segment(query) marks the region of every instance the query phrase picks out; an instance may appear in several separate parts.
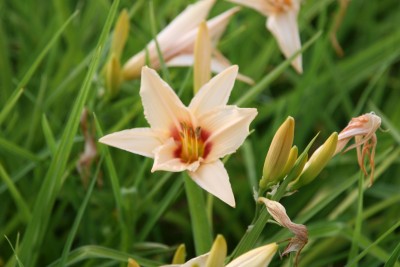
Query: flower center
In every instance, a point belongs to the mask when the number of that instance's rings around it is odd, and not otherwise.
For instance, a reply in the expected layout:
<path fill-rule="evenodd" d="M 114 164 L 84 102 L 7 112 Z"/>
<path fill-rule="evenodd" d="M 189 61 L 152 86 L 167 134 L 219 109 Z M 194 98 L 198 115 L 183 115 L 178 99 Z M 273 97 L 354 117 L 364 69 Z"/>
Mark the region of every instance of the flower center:
<path fill-rule="evenodd" d="M 179 158 L 184 162 L 189 164 L 194 162 L 201 158 L 205 158 L 209 152 L 211 146 L 205 142 L 208 136 L 208 134 L 199 127 L 194 128 L 190 125 L 184 122 L 180 122 L 181 128 L 179 132 L 179 136 L 176 136 L 175 139 L 179 144 L 177 149 L 175 152 L 175 156 Z"/>
<path fill-rule="evenodd" d="M 266 0 L 268 10 L 272 13 L 279 13 L 284 12 L 291 8 L 292 6 L 292 0 Z"/>

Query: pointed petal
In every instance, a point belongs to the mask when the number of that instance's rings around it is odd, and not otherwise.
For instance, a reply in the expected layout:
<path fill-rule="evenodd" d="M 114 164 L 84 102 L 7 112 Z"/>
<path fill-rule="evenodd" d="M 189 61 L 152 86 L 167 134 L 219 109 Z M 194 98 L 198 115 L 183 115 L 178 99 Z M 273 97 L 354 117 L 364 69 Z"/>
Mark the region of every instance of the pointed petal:
<path fill-rule="evenodd" d="M 199 27 L 196 27 L 189 32 L 185 34 L 179 36 L 174 43 L 174 44 L 164 51 L 164 58 L 166 62 L 175 60 L 173 59 L 181 55 L 186 54 L 193 56 L 194 52 L 194 48 L 195 40 L 199 30 Z M 210 20 L 206 23 L 211 41 L 214 48 L 219 40 L 221 36 L 225 30 L 230 18 L 240 9 L 238 8 L 233 8 L 217 16 Z M 194 63 L 187 63 L 184 65 L 174 65 L 177 66 L 192 66 Z"/>
<path fill-rule="evenodd" d="M 200 22 L 205 20 L 209 12 L 215 1 L 216 0 L 202 0 L 190 5 L 181 13 L 163 30 L 157 35 L 157 40 L 162 48 L 166 47 L 173 46 L 179 38 L 198 26 Z"/>
<path fill-rule="evenodd" d="M 301 44 L 297 22 L 297 18 L 298 10 L 292 9 L 284 12 L 270 16 L 267 20 L 267 27 L 272 33 L 276 39 L 283 54 L 288 58 L 301 48 Z M 303 56 L 299 55 L 292 61 L 292 65 L 298 73 L 303 73 L 302 64 L 302 57 Z"/>
<path fill-rule="evenodd" d="M 181 101 L 169 85 L 163 81 L 155 71 L 147 67 L 143 67 L 140 92 L 144 109 L 144 114 L 152 129 L 170 130 L 174 126 L 179 129 L 181 120 L 190 121 L 190 115 L 188 109 L 183 105 Z"/>
<path fill-rule="evenodd" d="M 190 267 L 197 266 L 202 267 L 206 266 L 206 263 L 209 256 L 209 252 L 205 254 L 201 255 L 188 261 L 184 264 L 177 264 L 163 265 L 159 267 Z"/>
<path fill-rule="evenodd" d="M 270 15 L 269 14 L 268 9 L 268 1 L 264 0 L 229 0 L 227 1 L 248 7 L 249 7 L 257 11 L 266 16 Z"/>
<path fill-rule="evenodd" d="M 225 31 L 231 17 L 241 9 L 237 7 L 230 9 L 211 19 L 207 21 L 207 26 L 209 30 L 210 37 L 212 41 L 214 47 L 216 46 L 222 35 Z"/>
<path fill-rule="evenodd" d="M 100 138 L 99 142 L 105 144 L 128 151 L 133 153 L 152 158 L 154 157 L 153 150 L 162 144 L 164 138 L 165 140 L 165 136 L 163 133 L 155 131 L 149 128 L 136 128 L 134 129 L 124 130 L 110 134 Z"/>
<path fill-rule="evenodd" d="M 190 103 L 189 108 L 193 113 L 197 117 L 215 107 L 222 106 L 226 105 L 233 87 L 236 76 L 237 76 L 238 68 L 237 66 L 232 66 L 211 79 L 209 82 L 204 85 L 194 97 Z"/>
<path fill-rule="evenodd" d="M 253 108 L 239 108 L 235 106 L 227 106 L 214 109 L 198 119 L 199 123 L 210 135 L 206 142 L 211 144 L 211 150 L 205 161 L 208 162 L 222 157 L 228 154 L 235 152 L 244 141 L 249 133 L 249 126 L 251 122 L 257 114 L 257 110 Z"/>
<path fill-rule="evenodd" d="M 152 168 L 152 172 L 160 170 L 175 172 L 180 172 L 185 170 L 196 171 L 201 163 L 198 161 L 188 164 L 181 161 L 181 159 L 175 156 L 175 152 L 178 148 L 173 138 L 170 138 L 162 145 L 158 147 L 153 151 L 154 155 L 154 163 Z"/>
<path fill-rule="evenodd" d="M 251 250 L 235 259 L 227 265 L 225 266 L 228 267 L 239 267 L 243 266 L 262 267 L 268 266 L 276 252 L 278 248 L 278 246 L 276 243 L 273 243 Z"/>
<path fill-rule="evenodd" d="M 215 161 L 210 163 L 203 164 L 198 168 L 196 172 L 189 172 L 190 177 L 202 188 L 226 203 L 231 206 L 235 208 L 235 201 L 230 182 L 228 174 L 223 164 L 219 159 Z"/>

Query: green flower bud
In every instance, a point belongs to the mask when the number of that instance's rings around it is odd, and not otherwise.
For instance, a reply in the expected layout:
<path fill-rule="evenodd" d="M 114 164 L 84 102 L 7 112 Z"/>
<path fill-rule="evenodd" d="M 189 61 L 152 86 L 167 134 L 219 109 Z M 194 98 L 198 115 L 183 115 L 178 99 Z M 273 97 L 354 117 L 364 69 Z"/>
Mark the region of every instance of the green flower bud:
<path fill-rule="evenodd" d="M 206 267 L 223 267 L 227 253 L 227 245 L 225 240 L 223 236 L 222 235 L 218 235 L 215 240 L 210 251 L 210 253 L 206 263 Z"/>
<path fill-rule="evenodd" d="M 172 262 L 172 264 L 181 264 L 185 263 L 186 255 L 186 249 L 184 244 L 181 244 L 177 249 L 174 255 Z"/>
<path fill-rule="evenodd" d="M 285 169 L 286 164 L 288 161 L 289 156 L 293 142 L 294 134 L 294 128 L 295 122 L 292 117 L 288 117 L 285 121 L 279 128 L 276 133 L 272 141 L 270 146 L 264 163 L 263 172 L 263 176 L 261 180 L 259 185 L 261 189 L 265 189 L 279 182 Z"/>
<path fill-rule="evenodd" d="M 316 178 L 316 177 L 328 163 L 334 154 L 336 149 L 338 139 L 338 135 L 335 131 L 325 142 L 325 143 L 316 150 L 306 164 L 303 170 L 298 179 L 293 182 L 289 184 L 289 190 L 296 190 L 302 186 L 307 184 Z"/>

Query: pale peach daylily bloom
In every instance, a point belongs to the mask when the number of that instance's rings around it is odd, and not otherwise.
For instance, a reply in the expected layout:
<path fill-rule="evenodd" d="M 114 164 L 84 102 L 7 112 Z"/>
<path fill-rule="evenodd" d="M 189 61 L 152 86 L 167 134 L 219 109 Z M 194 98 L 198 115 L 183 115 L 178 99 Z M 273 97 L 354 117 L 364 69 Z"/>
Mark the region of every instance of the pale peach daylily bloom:
<path fill-rule="evenodd" d="M 375 152 L 377 141 L 376 131 L 380 128 L 381 122 L 381 118 L 375 114 L 376 113 L 371 112 L 352 119 L 346 127 L 339 133 L 338 137 L 338 141 L 335 153 L 336 154 L 342 151 L 346 152 L 351 149 L 356 148 L 358 161 L 359 166 L 366 176 L 369 176 L 364 165 L 364 160 L 367 155 L 369 159 L 370 165 L 370 183 L 372 186 L 375 166 L 374 160 Z M 344 150 L 344 149 L 347 144 L 354 136 L 355 143 Z"/>
<path fill-rule="evenodd" d="M 249 133 L 249 125 L 257 114 L 257 110 L 253 108 L 240 108 L 227 104 L 238 70 L 238 66 L 232 66 L 216 76 L 203 86 L 194 97 L 188 107 L 184 106 L 182 102 L 168 84 L 163 81 L 155 71 L 147 67 L 143 67 L 140 92 L 146 118 L 151 128 L 137 128 L 113 133 L 101 138 L 100 142 L 154 159 L 154 164 L 152 168 L 152 172 L 159 170 L 176 172 L 187 171 L 189 175 L 199 186 L 228 204 L 234 207 L 235 202 L 227 172 L 223 164 L 219 159 L 236 151 L 243 142 Z"/>
<path fill-rule="evenodd" d="M 301 0 L 228 0 L 228 1 L 249 7 L 268 17 L 267 19 L 266 26 L 269 29 L 276 39 L 283 54 L 288 58 L 301 48 L 301 44 L 297 20 L 298 15 L 300 8 L 300 4 Z M 292 65 L 298 73 L 303 73 L 302 62 L 302 56 L 298 55 L 292 62 Z"/>
<path fill-rule="evenodd" d="M 179 15 L 162 31 L 156 37 L 158 43 L 164 60 L 167 66 L 192 66 L 194 62 L 194 46 L 197 34 L 199 24 L 206 19 L 207 15 L 215 0 L 203 0 L 191 5 L 187 8 Z M 230 19 L 239 9 L 233 8 L 207 21 L 207 26 L 214 49 L 213 53 L 213 57 L 211 61 L 211 71 L 218 73 L 230 66 L 231 64 L 215 47 L 226 28 Z M 159 59 L 156 44 L 153 40 L 147 45 L 145 49 L 132 57 L 127 62 L 123 67 L 123 71 L 124 79 L 128 80 L 138 78 L 141 72 L 141 68 L 146 64 L 146 58 L 148 54 L 150 66 L 154 69 L 159 69 L 161 65 Z M 251 84 L 253 80 L 245 76 L 239 74 L 237 78 Z"/>
<path fill-rule="evenodd" d="M 243 267 L 247 266 L 256 267 L 264 267 L 268 266 L 275 254 L 279 246 L 275 243 L 271 243 L 254 249 L 247 252 L 241 255 L 226 265 L 225 265 L 219 261 L 210 261 L 212 256 L 217 257 L 221 257 L 222 261 L 226 256 L 226 251 L 215 251 L 215 250 L 192 259 L 183 264 L 178 264 L 164 265 L 160 267 L 194 267 L 192 266 L 201 267 Z"/>

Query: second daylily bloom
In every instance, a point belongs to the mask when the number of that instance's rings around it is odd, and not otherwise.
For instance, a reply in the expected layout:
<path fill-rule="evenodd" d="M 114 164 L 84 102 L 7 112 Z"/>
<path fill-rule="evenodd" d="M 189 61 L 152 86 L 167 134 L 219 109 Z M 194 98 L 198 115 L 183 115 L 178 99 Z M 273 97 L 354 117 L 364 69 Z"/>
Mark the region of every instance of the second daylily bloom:
<path fill-rule="evenodd" d="M 364 165 L 364 160 L 367 154 L 369 159 L 371 172 L 370 175 L 370 183 L 373 184 L 373 179 L 375 166 L 374 162 L 375 150 L 377 142 L 376 132 L 379 128 L 381 124 L 381 118 L 372 112 L 351 119 L 347 127 L 340 132 L 338 137 L 338 141 L 335 153 L 336 154 L 342 151 L 350 140 L 354 137 L 355 139 L 355 143 L 347 148 L 344 152 L 356 147 L 357 153 L 358 163 L 361 169 L 367 177 L 368 174 Z"/>
<path fill-rule="evenodd" d="M 187 171 L 189 175 L 199 186 L 228 204 L 234 207 L 235 202 L 227 172 L 223 164 L 219 159 L 236 151 L 243 142 L 249 133 L 249 125 L 257 114 L 257 110 L 253 108 L 240 108 L 227 104 L 238 70 L 238 66 L 232 66 L 216 76 L 203 86 L 194 97 L 188 107 L 184 105 L 169 85 L 164 82 L 154 70 L 143 67 L 140 92 L 146 118 L 151 128 L 139 128 L 121 131 L 102 137 L 100 142 L 144 156 L 154 158 L 153 172 L 159 170 L 176 172 Z"/>
<path fill-rule="evenodd" d="M 194 61 L 194 46 L 199 24 L 206 19 L 207 15 L 215 0 L 203 0 L 191 5 L 187 8 L 178 16 L 162 31 L 156 37 L 158 43 L 165 63 L 169 66 L 192 66 Z M 146 57 L 148 56 L 150 66 L 155 69 L 159 69 L 161 65 L 157 51 L 156 43 L 152 40 L 145 49 L 132 57 L 127 62 L 123 67 L 123 71 L 124 79 L 128 80 L 138 78 L 141 72 L 141 68 L 146 64 Z M 233 8 L 207 21 L 207 26 L 213 45 L 215 47 L 224 31 L 230 19 L 239 9 Z M 217 50 L 214 48 L 211 66 L 211 70 L 218 73 L 230 66 L 230 62 Z M 253 83 L 252 79 L 239 74 L 238 79 L 248 83 Z"/>
<path fill-rule="evenodd" d="M 224 264 L 227 252 L 227 245 L 225 239 L 222 235 L 218 235 L 215 240 L 211 249 L 209 253 L 204 254 L 190 260 L 185 263 L 181 264 L 164 265 L 160 267 L 224 267 L 242 267 L 246 266 L 253 267 L 264 267 L 268 266 L 275 254 L 279 246 L 275 243 L 268 244 L 249 251 L 241 255 L 226 265 Z"/>
<path fill-rule="evenodd" d="M 272 33 L 276 39 L 283 54 L 288 58 L 301 48 L 301 44 L 297 20 L 301 0 L 228 0 L 228 1 L 250 7 L 268 17 L 266 26 Z M 298 73 L 303 73 L 302 62 L 302 57 L 300 54 L 292 61 L 292 65 Z"/>

